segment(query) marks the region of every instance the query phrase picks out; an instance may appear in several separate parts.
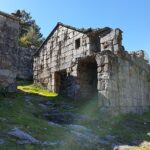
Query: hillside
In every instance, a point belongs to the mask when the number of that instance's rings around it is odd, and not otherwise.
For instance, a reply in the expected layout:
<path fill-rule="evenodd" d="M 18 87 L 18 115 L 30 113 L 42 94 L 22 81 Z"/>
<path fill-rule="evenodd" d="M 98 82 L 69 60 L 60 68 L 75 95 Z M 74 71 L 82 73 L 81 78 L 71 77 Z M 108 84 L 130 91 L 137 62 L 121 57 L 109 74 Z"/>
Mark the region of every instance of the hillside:
<path fill-rule="evenodd" d="M 54 149 L 59 150 L 77 150 L 75 149 L 95 150 L 126 149 L 123 147 L 127 147 L 128 149 L 145 150 L 149 150 L 150 144 L 150 113 L 148 112 L 142 115 L 129 114 L 112 117 L 106 114 L 99 114 L 99 111 L 96 106 L 97 104 L 95 99 L 89 100 L 85 100 L 83 99 L 74 101 L 74 100 L 60 96 L 55 93 L 50 93 L 42 88 L 19 81 L 18 92 L 14 94 L 8 94 L 0 96 L 0 149 L 3 150 L 11 149 L 12 150 L 49 150 Z M 120 146 L 120 149 L 118 145 L 130 145 L 128 146 Z"/>

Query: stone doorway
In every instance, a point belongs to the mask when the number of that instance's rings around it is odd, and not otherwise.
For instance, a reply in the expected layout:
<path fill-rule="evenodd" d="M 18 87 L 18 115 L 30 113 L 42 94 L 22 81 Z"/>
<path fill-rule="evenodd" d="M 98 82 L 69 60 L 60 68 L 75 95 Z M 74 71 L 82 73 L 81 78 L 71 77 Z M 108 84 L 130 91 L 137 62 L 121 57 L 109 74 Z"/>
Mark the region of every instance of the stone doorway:
<path fill-rule="evenodd" d="M 62 71 L 55 72 L 55 91 L 61 95 L 63 95 L 71 97 L 75 97 L 75 85 L 76 87 L 75 82 L 75 78 L 68 73 L 67 72 L 66 70 L 62 70 Z"/>
<path fill-rule="evenodd" d="M 81 97 L 90 97 L 88 98 L 95 96 L 97 96 L 97 81 L 98 83 L 97 76 L 97 63 L 94 57 L 89 57 L 85 59 L 79 61 L 78 68 L 78 80 L 80 87 L 80 93 Z"/>

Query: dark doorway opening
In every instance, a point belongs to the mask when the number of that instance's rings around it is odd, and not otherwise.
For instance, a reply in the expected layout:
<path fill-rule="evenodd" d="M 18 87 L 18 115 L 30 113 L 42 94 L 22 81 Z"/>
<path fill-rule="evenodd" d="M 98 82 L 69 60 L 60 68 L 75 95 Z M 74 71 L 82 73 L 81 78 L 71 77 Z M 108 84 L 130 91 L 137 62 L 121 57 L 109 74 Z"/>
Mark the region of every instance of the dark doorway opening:
<path fill-rule="evenodd" d="M 68 73 L 67 74 L 66 70 L 61 70 L 63 71 L 59 71 L 55 73 L 55 86 L 56 92 L 60 94 L 61 95 L 72 97 L 76 96 L 75 95 L 75 78 Z"/>
<path fill-rule="evenodd" d="M 87 57 L 89 58 L 84 59 L 79 62 L 78 69 L 78 77 L 80 85 L 80 93 L 81 97 L 88 97 L 90 98 L 94 96 L 97 96 L 97 63 L 95 59 L 96 58 L 91 57 Z"/>

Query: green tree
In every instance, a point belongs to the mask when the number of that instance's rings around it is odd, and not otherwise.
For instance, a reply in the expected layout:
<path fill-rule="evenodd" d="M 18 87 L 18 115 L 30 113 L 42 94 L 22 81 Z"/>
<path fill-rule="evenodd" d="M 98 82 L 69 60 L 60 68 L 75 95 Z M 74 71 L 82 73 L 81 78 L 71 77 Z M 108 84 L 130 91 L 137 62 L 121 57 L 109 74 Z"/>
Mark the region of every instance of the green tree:
<path fill-rule="evenodd" d="M 43 36 L 40 31 L 40 27 L 37 25 L 35 20 L 33 19 L 32 18 L 31 14 L 27 12 L 24 10 L 18 10 L 14 13 L 11 14 L 13 15 L 20 20 L 20 27 L 19 44 L 20 46 L 29 47 L 33 47 L 38 48 L 44 40 Z"/>

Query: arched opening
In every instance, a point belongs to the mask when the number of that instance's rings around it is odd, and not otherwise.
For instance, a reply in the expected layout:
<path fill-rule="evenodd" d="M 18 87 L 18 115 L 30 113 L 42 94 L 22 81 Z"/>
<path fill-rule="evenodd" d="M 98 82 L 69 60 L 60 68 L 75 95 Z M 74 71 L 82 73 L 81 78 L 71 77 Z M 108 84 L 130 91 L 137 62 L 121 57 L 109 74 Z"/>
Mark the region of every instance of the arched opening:
<path fill-rule="evenodd" d="M 87 57 L 87 58 L 80 60 L 78 66 L 78 83 L 80 86 L 80 96 L 83 97 L 88 97 L 90 98 L 94 96 L 97 96 L 97 63 L 94 57 Z"/>

